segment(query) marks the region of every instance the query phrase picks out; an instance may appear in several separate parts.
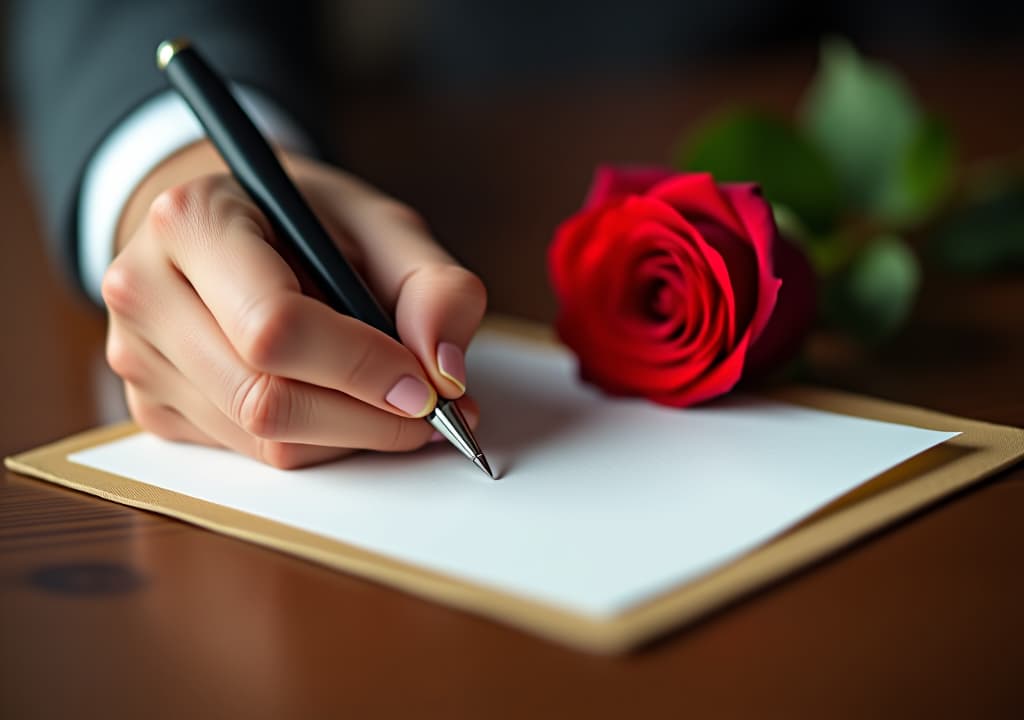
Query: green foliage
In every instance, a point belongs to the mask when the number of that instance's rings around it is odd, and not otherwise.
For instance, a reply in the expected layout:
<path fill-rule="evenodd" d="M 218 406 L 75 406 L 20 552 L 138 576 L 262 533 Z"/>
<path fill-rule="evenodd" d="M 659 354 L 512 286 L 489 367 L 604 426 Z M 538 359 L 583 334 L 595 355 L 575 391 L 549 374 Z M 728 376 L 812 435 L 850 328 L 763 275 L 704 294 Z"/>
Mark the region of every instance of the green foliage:
<path fill-rule="evenodd" d="M 807 255 L 817 276 L 824 279 L 829 278 L 844 266 L 855 249 L 841 232 L 813 234 L 797 214 L 788 207 L 779 203 L 772 203 L 773 215 L 779 232 L 802 248 Z"/>
<path fill-rule="evenodd" d="M 839 187 L 832 169 L 821 152 L 791 124 L 759 111 L 735 110 L 715 118 L 697 130 L 676 152 L 675 164 L 680 169 L 711 172 L 720 181 L 759 182 L 768 200 L 789 207 L 813 231 L 825 231 L 833 225 L 839 208 Z"/>
<path fill-rule="evenodd" d="M 1024 179 L 1018 179 L 991 189 L 975 199 L 951 217 L 949 221 L 932 236 L 929 245 L 929 254 L 947 268 L 969 272 L 988 272 L 1024 268 Z"/>
<path fill-rule="evenodd" d="M 819 72 L 807 94 L 802 120 L 806 129 L 828 156 L 838 171 L 847 199 L 858 207 L 869 208 L 879 204 L 880 180 L 892 174 L 904 149 L 909 145 L 918 121 L 918 112 L 903 84 L 894 74 L 882 67 L 862 60 L 850 45 L 842 41 L 832 41 L 824 46 Z"/>
<path fill-rule="evenodd" d="M 921 281 L 921 272 L 916 256 L 901 238 L 891 235 L 881 235 L 865 245 L 846 268 L 827 289 L 825 314 L 830 322 L 850 332 L 865 341 L 876 342 L 889 337 L 903 325 L 909 315 Z"/>
<path fill-rule="evenodd" d="M 938 118 L 928 117 L 919 123 L 911 142 L 902 156 L 890 183 L 880 198 L 878 215 L 900 225 L 916 225 L 926 219 L 937 207 L 948 194 L 953 182 L 954 155 L 953 144 L 948 128 Z"/>
<path fill-rule="evenodd" d="M 799 116 L 794 122 L 752 109 L 726 111 L 699 127 L 677 146 L 673 161 L 679 169 L 711 171 L 719 181 L 755 181 L 772 203 L 779 230 L 804 248 L 816 270 L 822 291 L 822 320 L 867 342 L 881 341 L 899 330 L 910 314 L 922 278 L 918 259 L 901 236 L 932 221 L 953 187 L 956 166 L 955 147 L 949 128 L 938 118 L 923 111 L 898 73 L 881 63 L 865 59 L 846 41 L 834 40 L 823 45 L 820 67 L 803 99 Z M 949 268 L 978 272 L 1024 267 L 1024 178 L 1017 167 L 1012 180 L 975 197 L 932 234 L 927 246 L 930 256 Z"/>
<path fill-rule="evenodd" d="M 882 64 L 864 60 L 846 41 L 831 41 L 823 47 L 821 67 L 805 98 L 801 124 L 835 168 L 846 201 L 850 208 L 900 227 L 912 225 L 927 216 L 944 198 L 951 184 L 954 165 L 953 145 L 949 133 L 939 121 L 922 113 L 900 77 Z"/>

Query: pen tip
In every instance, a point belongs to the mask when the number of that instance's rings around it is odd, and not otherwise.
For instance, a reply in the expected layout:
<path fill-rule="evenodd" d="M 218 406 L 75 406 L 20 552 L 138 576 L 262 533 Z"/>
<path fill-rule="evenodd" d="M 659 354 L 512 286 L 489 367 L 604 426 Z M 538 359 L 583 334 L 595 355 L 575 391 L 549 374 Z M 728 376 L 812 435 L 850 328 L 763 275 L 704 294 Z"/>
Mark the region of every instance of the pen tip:
<path fill-rule="evenodd" d="M 473 460 L 474 464 L 485 473 L 493 480 L 496 479 L 486 459 L 482 454 L 478 454 Z"/>

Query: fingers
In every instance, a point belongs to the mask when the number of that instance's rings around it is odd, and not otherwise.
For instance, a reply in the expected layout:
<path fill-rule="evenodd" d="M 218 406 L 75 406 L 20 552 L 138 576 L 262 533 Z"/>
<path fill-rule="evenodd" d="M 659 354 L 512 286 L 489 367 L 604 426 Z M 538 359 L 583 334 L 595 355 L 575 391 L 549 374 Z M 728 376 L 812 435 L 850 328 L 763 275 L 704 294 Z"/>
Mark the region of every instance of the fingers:
<path fill-rule="evenodd" d="M 279 442 L 251 436 L 233 423 L 196 390 L 168 361 L 142 339 L 125 331 L 116 323 L 112 323 L 108 336 L 107 353 L 112 366 L 122 376 L 129 375 L 139 382 L 125 381 L 126 400 L 133 418 L 144 429 L 167 440 L 214 446 L 223 446 L 278 468 L 291 469 L 336 459 L 351 453 L 351 449 Z"/>
<path fill-rule="evenodd" d="M 158 399 L 147 396 L 139 390 L 137 386 L 127 384 L 125 388 L 126 399 L 129 411 L 137 423 L 149 432 L 169 441 L 182 442 L 212 446 L 220 445 L 186 419 L 172 407 L 161 403 Z"/>
<path fill-rule="evenodd" d="M 423 421 L 399 416 L 371 406 L 343 393 L 270 374 L 249 367 L 241 360 L 189 284 L 168 265 L 146 268 L 132 280 L 118 262 L 110 269 L 105 285 L 107 302 L 118 312 L 119 323 L 134 333 L 145 338 L 205 397 L 222 413 L 249 435 L 269 440 L 392 451 L 411 449 L 420 445 L 429 435 L 429 427 Z M 145 316 L 133 314 L 121 305 L 121 298 L 135 296 L 137 291 L 123 287 L 131 282 L 140 283 L 160 302 Z"/>
<path fill-rule="evenodd" d="M 482 283 L 475 275 L 456 265 L 421 266 L 407 278 L 401 289 L 397 304 L 396 321 L 399 333 L 407 347 L 420 358 L 434 385 L 445 398 L 458 398 L 466 391 L 467 381 L 464 355 L 470 341 L 478 328 L 486 307 L 486 292 Z"/>
<path fill-rule="evenodd" d="M 206 412 L 193 406 L 183 413 L 140 391 L 134 386 L 126 384 L 126 397 L 131 415 L 143 429 L 167 440 L 227 448 L 280 469 L 295 469 L 338 459 L 352 453 L 350 449 L 270 441 L 238 433 L 235 426 L 209 406 Z M 200 429 L 204 425 L 212 429 L 210 435 Z"/>
<path fill-rule="evenodd" d="M 456 399 L 466 391 L 464 354 L 486 310 L 486 289 L 478 277 L 456 263 L 430 236 L 425 225 L 415 212 L 354 179 L 337 173 L 314 170 L 306 187 L 311 202 L 325 215 L 339 216 L 360 248 L 366 280 L 384 304 L 395 313 L 397 329 L 404 345 L 416 355 L 434 385 L 443 396 Z"/>
<path fill-rule="evenodd" d="M 111 318 L 108 354 L 112 367 L 125 379 L 132 414 L 145 428 L 172 440 L 222 445 L 277 466 L 292 467 L 328 459 L 357 448 L 391 451 L 415 449 L 429 440 L 432 429 L 420 419 L 436 405 L 436 388 L 447 397 L 461 397 L 466 384 L 463 354 L 483 314 L 486 298 L 480 280 L 457 265 L 433 242 L 422 225 L 403 208 L 343 174 L 321 170 L 303 185 L 312 201 L 331 203 L 325 224 L 336 238 L 352 238 L 368 281 L 395 310 L 403 344 L 302 294 L 296 274 L 273 248 L 270 227 L 237 186 L 226 175 L 201 178 L 162 194 L 106 275 L 103 290 Z M 468 398 L 459 404 L 473 426 L 479 412 Z"/>
<path fill-rule="evenodd" d="M 184 237 L 167 245 L 171 261 L 188 281 L 244 363 L 258 372 L 297 380 L 310 385 L 337 390 L 383 410 L 421 418 L 437 404 L 433 386 L 415 356 L 407 348 L 377 330 L 300 293 L 295 274 L 267 242 L 266 230 L 254 217 L 255 211 L 234 195 L 241 191 L 230 187 L 221 192 L 230 198 L 209 203 L 216 212 L 202 223 L 217 239 L 213 244 Z M 189 200 L 176 198 L 177 191 L 159 199 L 157 205 L 170 205 L 178 215 Z M 187 235 L 191 226 L 173 232 Z M 196 216 L 196 209 L 184 214 Z"/>

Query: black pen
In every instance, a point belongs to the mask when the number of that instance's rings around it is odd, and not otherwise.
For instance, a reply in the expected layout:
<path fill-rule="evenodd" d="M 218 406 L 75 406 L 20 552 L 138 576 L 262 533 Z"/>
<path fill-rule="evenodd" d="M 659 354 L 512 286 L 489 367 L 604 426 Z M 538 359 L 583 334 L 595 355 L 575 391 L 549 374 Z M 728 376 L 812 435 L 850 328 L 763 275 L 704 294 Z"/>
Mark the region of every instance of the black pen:
<path fill-rule="evenodd" d="M 331 308 L 358 319 L 401 342 L 393 322 L 333 242 L 288 176 L 265 139 L 231 94 L 224 82 L 187 40 L 162 41 L 157 50 L 157 65 L 166 75 L 170 84 L 189 105 L 236 179 L 270 221 L 279 240 L 288 244 L 297 251 L 306 272 L 315 281 Z M 489 477 L 495 477 L 455 401 L 442 398 L 425 419 Z"/>

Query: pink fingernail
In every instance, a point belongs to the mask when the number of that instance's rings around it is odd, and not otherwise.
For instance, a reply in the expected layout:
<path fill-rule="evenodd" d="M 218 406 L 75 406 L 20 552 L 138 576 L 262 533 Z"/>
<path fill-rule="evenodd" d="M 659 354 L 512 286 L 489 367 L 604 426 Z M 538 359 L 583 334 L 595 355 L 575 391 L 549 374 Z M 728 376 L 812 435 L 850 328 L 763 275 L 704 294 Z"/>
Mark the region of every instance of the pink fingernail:
<path fill-rule="evenodd" d="M 386 395 L 385 400 L 392 406 L 413 417 L 423 417 L 436 406 L 436 394 L 435 390 L 416 377 L 406 375 L 399 379 Z"/>
<path fill-rule="evenodd" d="M 430 443 L 435 443 L 443 441 L 445 438 L 441 433 L 435 430 L 432 434 L 429 440 Z"/>
<path fill-rule="evenodd" d="M 466 371 L 464 355 L 459 347 L 449 342 L 440 342 L 437 347 L 437 362 L 439 372 L 446 378 L 458 386 L 461 391 L 465 393 L 466 385 Z"/>

